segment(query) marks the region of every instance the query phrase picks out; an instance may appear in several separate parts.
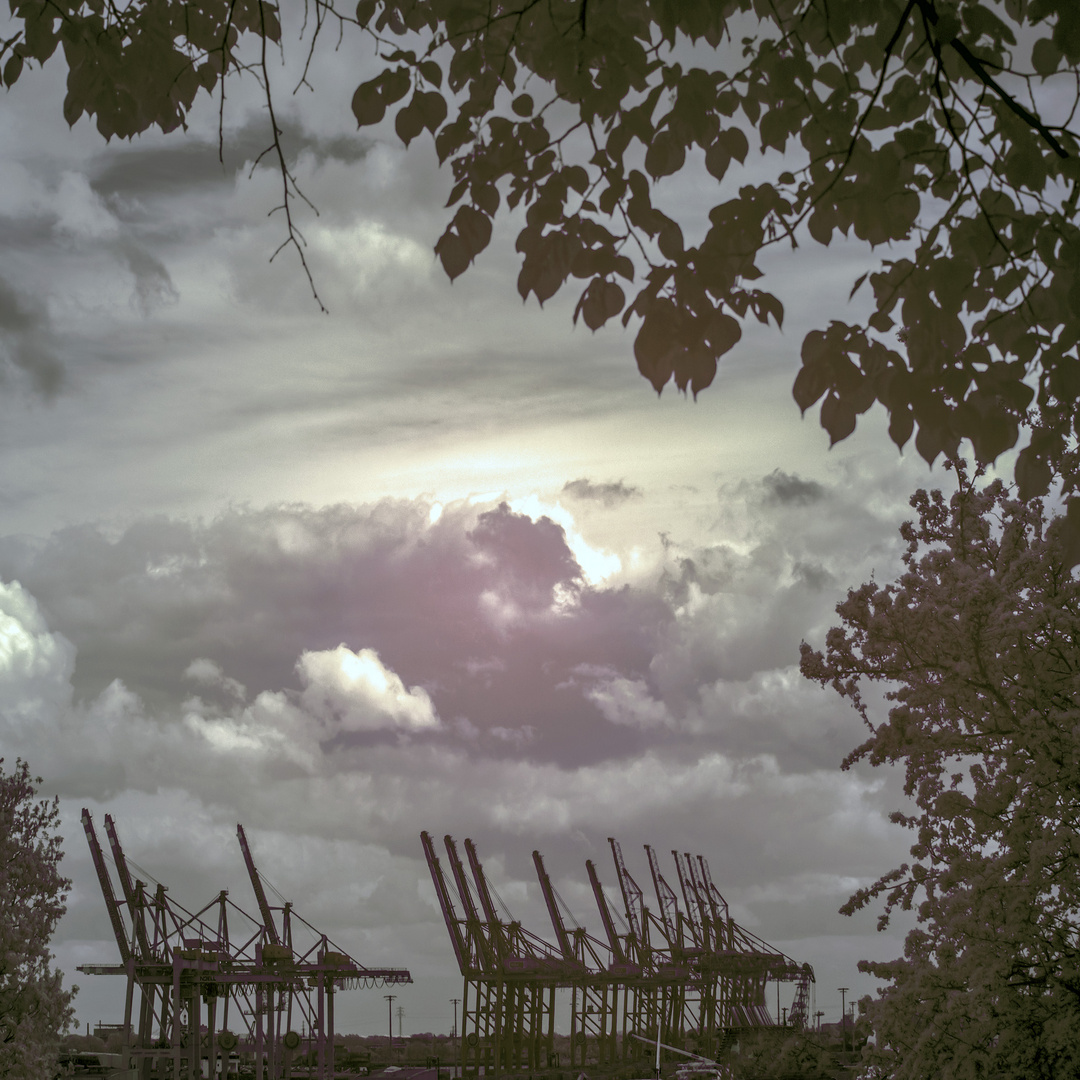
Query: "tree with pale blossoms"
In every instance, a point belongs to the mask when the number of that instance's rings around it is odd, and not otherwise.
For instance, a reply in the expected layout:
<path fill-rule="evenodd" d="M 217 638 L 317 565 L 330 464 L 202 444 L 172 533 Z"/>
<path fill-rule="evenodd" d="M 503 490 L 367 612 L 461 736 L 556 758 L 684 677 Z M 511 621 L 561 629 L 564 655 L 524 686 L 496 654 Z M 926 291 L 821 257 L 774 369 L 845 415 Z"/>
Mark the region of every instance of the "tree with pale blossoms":
<path fill-rule="evenodd" d="M 61 838 L 55 832 L 59 819 L 58 799 L 34 801 L 39 778 L 31 780 L 27 764 L 19 759 L 13 772 L 6 775 L 0 767 L 0 1076 L 14 1080 L 37 1080 L 57 1074 L 60 1034 L 69 1027 L 73 1016 L 71 1002 L 77 989 L 64 990 L 61 973 L 50 965 L 53 958 L 47 946 L 57 923 L 66 910 L 65 897 L 71 882 L 59 874 L 58 865 L 62 857 Z"/>
<path fill-rule="evenodd" d="M 915 807 L 891 813 L 891 821 L 913 832 L 912 858 L 851 898 L 842 910 L 848 915 L 882 898 L 881 930 L 897 908 L 917 913 L 901 958 L 885 963 L 862 961 L 859 968 L 889 985 L 860 1004 L 877 1037 L 871 1057 L 879 1075 L 902 1080 L 987 1077 L 1032 1080 L 1080 1076 L 1080 585 L 1063 550 L 1061 526 L 1037 500 L 1019 501 L 1000 480 L 987 484 L 954 461 L 959 488 L 951 497 L 919 490 L 911 499 L 919 520 L 903 525 L 905 572 L 892 584 L 863 584 L 836 607 L 843 624 L 828 631 L 824 653 L 802 644 L 802 673 L 839 691 L 859 712 L 871 734 L 843 764 L 903 765 L 906 793 Z M 891 706 L 886 719 L 877 723 L 868 691 L 880 683 Z"/>

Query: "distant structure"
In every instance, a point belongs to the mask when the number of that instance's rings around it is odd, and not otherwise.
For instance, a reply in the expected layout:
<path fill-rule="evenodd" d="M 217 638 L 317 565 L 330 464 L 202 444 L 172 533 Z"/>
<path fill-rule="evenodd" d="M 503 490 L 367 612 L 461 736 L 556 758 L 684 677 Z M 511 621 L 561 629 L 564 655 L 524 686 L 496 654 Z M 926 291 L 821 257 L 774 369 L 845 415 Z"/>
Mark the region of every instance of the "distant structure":
<path fill-rule="evenodd" d="M 570 1063 L 571 1070 L 590 1058 L 599 1065 L 650 1053 L 645 1040 L 714 1057 L 744 1028 L 775 1025 L 766 1005 L 766 982 L 795 982 L 796 991 L 786 1024 L 801 1029 L 808 1022 L 814 972 L 735 923 L 703 857 L 672 851 L 682 901 L 664 878 L 654 849 L 645 846 L 657 901 L 655 912 L 644 906 L 644 894 L 627 870 L 619 842 L 609 837 L 625 918 L 623 933 L 616 930 L 616 918 L 591 860 L 586 867 L 606 939 L 595 938 L 581 926 L 566 927 L 567 910 L 554 888 L 538 851 L 533 851 L 533 861 L 552 924 L 556 945 L 526 930 L 511 915 L 487 880 L 473 841 L 464 840 L 468 874 L 451 835 L 443 838 L 450 874 L 445 874 L 429 833 L 421 833 L 424 852 L 464 982 L 460 1047 L 465 1075 L 541 1070 L 554 1064 L 555 990 L 571 989 Z"/>
<path fill-rule="evenodd" d="M 303 1076 L 333 1077 L 334 998 L 337 990 L 412 982 L 407 969 L 366 969 L 298 915 L 289 902 L 271 908 L 241 824 L 236 830 L 261 917 L 254 919 L 230 900 L 226 890 L 194 914 L 172 899 L 161 882 L 152 894 L 146 881 L 132 877 L 110 814 L 104 820 L 120 891 L 118 897 L 88 809 L 82 809 L 82 822 L 120 955 L 120 965 L 80 965 L 83 973 L 122 975 L 127 979 L 123 1031 L 126 1035 L 119 1057 L 137 1079 L 228 1076 L 231 1055 L 253 1062 L 256 1077 L 289 1080 L 295 1058 L 316 1053 L 315 1071 L 303 1069 Z M 296 942 L 299 937 L 311 940 L 307 948 Z"/>

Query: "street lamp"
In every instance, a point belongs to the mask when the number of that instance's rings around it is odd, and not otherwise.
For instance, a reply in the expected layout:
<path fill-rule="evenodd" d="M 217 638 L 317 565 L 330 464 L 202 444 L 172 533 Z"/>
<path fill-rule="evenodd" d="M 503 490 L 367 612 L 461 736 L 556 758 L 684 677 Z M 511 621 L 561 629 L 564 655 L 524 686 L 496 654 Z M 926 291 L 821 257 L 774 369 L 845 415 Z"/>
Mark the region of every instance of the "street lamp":
<path fill-rule="evenodd" d="M 389 994 L 383 996 L 388 1002 L 388 1033 L 389 1037 L 388 1046 L 388 1061 L 392 1061 L 393 1035 L 392 1036 L 393 1020 L 393 1007 L 392 1003 L 396 999 L 396 995 Z"/>

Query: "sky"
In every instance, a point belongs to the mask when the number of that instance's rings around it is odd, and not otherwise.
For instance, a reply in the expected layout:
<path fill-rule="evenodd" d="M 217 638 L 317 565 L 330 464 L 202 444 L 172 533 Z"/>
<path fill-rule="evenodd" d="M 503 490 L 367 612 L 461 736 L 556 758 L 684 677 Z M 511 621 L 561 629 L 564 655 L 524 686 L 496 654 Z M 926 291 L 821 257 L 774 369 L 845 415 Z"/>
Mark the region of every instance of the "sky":
<path fill-rule="evenodd" d="M 284 236 L 273 171 L 252 165 L 268 138 L 253 85 L 234 87 L 226 111 L 224 165 L 217 160 L 217 105 L 204 98 L 185 131 L 105 144 L 85 117 L 70 130 L 62 118 L 63 72 L 28 71 L 0 110 L 0 757 L 27 759 L 45 797 L 59 796 L 70 897 L 52 948 L 76 997 L 77 1024 L 122 1020 L 123 980 L 78 974 L 76 965 L 119 960 L 78 816 L 112 814 L 128 856 L 192 910 L 226 889 L 241 908 L 256 910 L 235 834 L 242 821 L 261 872 L 299 912 L 367 966 L 409 967 L 415 983 L 397 989 L 405 1032 L 449 1031 L 461 983 L 420 845 L 420 831 L 474 838 L 491 880 L 517 919 L 553 939 L 531 864 L 536 848 L 578 922 L 602 936 L 584 865 L 592 858 L 610 897 L 618 893 L 606 837 L 615 836 L 651 902 L 644 843 L 663 853 L 665 876 L 674 881 L 672 848 L 704 855 L 738 922 L 816 971 L 815 1004 L 827 1021 L 875 984 L 855 964 L 901 955 L 904 927 L 876 933 L 876 911 L 840 916 L 845 899 L 904 859 L 910 840 L 887 816 L 905 803 L 898 777 L 878 767 L 838 768 L 865 731 L 845 702 L 799 677 L 799 641 L 821 647 L 846 589 L 896 575 L 909 496 L 919 486 L 949 487 L 949 475 L 890 445 L 880 413 L 864 416 L 854 437 L 832 449 L 814 414 L 802 420 L 790 394 L 804 332 L 860 310 L 844 300 L 867 255 L 858 244 L 773 253 L 765 266 L 787 310 L 783 332 L 751 327 L 697 402 L 668 389 L 658 398 L 634 367 L 631 332 L 572 327 L 573 295 L 523 305 L 516 291 L 515 218 L 500 220 L 490 249 L 452 285 L 431 253 L 445 222 L 450 178 L 421 138 L 406 152 L 388 124 L 358 134 L 347 105 L 372 56 L 366 47 L 321 53 L 312 92 L 290 96 L 292 68 L 276 73 L 290 161 L 317 214 L 299 211 L 323 315 L 291 250 L 268 260 Z M 660 189 L 691 238 L 719 194 L 698 162 Z M 383 990 L 339 998 L 340 1030 L 385 1031 Z"/>

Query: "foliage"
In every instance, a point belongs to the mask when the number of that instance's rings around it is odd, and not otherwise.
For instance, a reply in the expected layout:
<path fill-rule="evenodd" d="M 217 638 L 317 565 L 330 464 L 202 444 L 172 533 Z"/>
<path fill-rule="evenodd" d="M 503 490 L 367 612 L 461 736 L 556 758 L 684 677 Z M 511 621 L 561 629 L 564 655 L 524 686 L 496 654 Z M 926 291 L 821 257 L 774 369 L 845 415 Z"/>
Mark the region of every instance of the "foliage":
<path fill-rule="evenodd" d="M 799 1031 L 781 1028 L 748 1028 L 740 1031 L 737 1044 L 718 1059 L 730 1075 L 739 1080 L 831 1080 L 837 1070 L 841 1044 L 822 1033 L 808 1029 Z"/>
<path fill-rule="evenodd" d="M 59 819 L 58 800 L 34 802 L 35 784 L 41 784 L 41 778 L 30 779 L 27 764 L 18 759 L 14 772 L 6 776 L 0 768 L 0 1075 L 17 1080 L 34 1080 L 55 1074 L 58 1062 L 59 1037 L 74 1017 L 71 1002 L 75 992 L 63 990 L 61 972 L 51 969 L 48 943 L 58 921 L 66 909 L 64 899 L 71 880 L 61 877 L 57 868 L 62 857 L 61 838 L 53 834 Z"/>
<path fill-rule="evenodd" d="M 1080 583 L 1068 569 L 1059 544 L 1060 520 L 1050 526 L 1039 500 L 1017 501 L 999 480 L 983 487 L 954 461 L 960 486 L 951 499 L 921 490 L 911 500 L 920 520 L 903 525 L 906 570 L 894 585 L 864 584 L 836 608 L 844 625 L 829 631 L 824 655 L 803 644 L 802 672 L 850 699 L 872 733 L 844 762 L 905 765 L 905 791 L 916 803 L 916 813 L 894 812 L 891 819 L 915 832 L 912 859 L 853 896 L 843 910 L 848 914 L 884 896 L 880 929 L 895 909 L 916 909 L 919 924 L 907 935 L 904 957 L 889 963 L 862 962 L 859 968 L 891 983 L 876 1000 L 863 999 L 877 1039 L 876 1060 L 888 1077 L 949 1077 L 1052 1078 L 1080 1074 Z M 892 706 L 886 722 L 873 726 L 863 692 L 874 683 L 883 683 Z"/>
<path fill-rule="evenodd" d="M 832 322 L 806 336 L 793 394 L 804 411 L 820 402 L 820 420 L 836 443 L 876 401 L 889 410 L 891 438 L 901 447 L 911 439 L 928 462 L 970 440 L 978 461 L 991 461 L 1033 428 L 1015 471 L 1022 498 L 1045 493 L 1073 438 L 1080 379 L 1080 231 L 1077 220 L 1080 145 L 1071 124 L 1079 101 L 1080 6 L 1067 0 L 549 0 L 369 0 L 340 12 L 331 0 L 305 0 L 306 43 L 312 51 L 327 22 L 341 31 L 358 27 L 381 49 L 379 73 L 358 86 L 351 105 L 359 126 L 378 124 L 390 113 L 405 144 L 427 132 L 456 180 L 448 205 L 458 207 L 435 249 L 450 278 L 461 275 L 487 245 L 498 213 L 522 207 L 520 294 L 543 303 L 574 278 L 582 289 L 574 316 L 594 330 L 618 316 L 635 323 L 638 366 L 658 391 L 671 380 L 695 394 L 713 381 L 717 360 L 737 343 L 746 318 L 782 324 L 781 298 L 752 284 L 763 277 L 760 258 L 774 245 L 828 244 L 840 233 L 888 250 L 884 260 L 868 254 L 851 293 L 869 279 L 874 311 L 864 320 Z M 12 86 L 29 60 L 41 64 L 61 49 L 69 71 L 64 114 L 70 123 L 91 114 L 105 137 L 181 126 L 200 89 L 224 91 L 223 75 L 252 70 L 265 84 L 272 144 L 282 176 L 289 242 L 304 257 L 289 209 L 297 193 L 281 146 L 266 62 L 267 42 L 284 47 L 277 6 L 257 0 L 126 0 L 9 0 L 17 33 L 3 44 L 3 82 Z M 695 238 L 657 204 L 680 172 L 709 192 L 708 228 Z M 254 36 L 260 59 L 244 61 L 243 36 Z"/>

